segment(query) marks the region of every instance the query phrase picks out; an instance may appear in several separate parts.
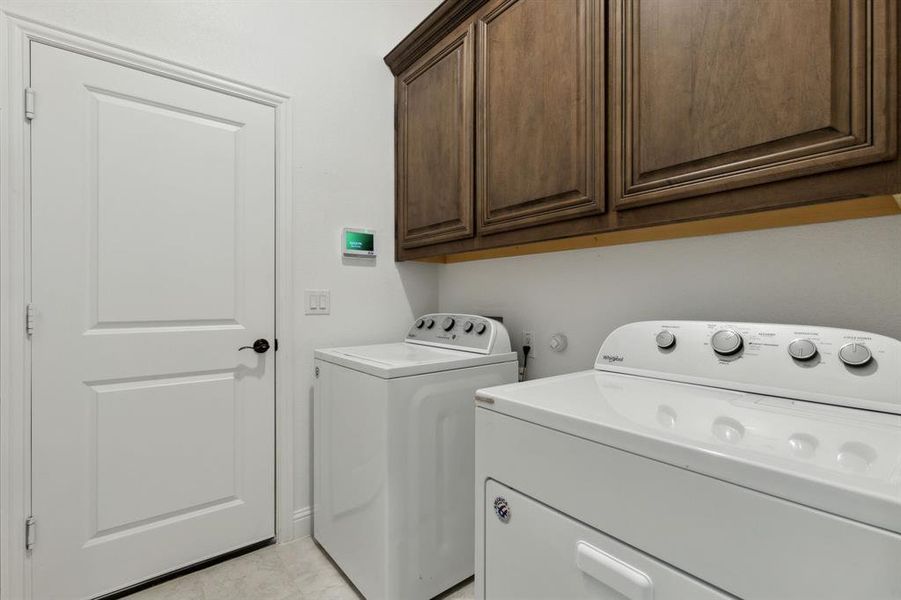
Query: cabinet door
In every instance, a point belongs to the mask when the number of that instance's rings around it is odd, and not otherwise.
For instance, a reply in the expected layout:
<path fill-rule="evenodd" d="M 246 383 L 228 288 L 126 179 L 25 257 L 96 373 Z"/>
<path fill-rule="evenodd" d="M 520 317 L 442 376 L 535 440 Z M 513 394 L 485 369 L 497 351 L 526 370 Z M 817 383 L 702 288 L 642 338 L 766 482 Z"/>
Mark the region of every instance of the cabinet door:
<path fill-rule="evenodd" d="M 603 13 L 597 0 L 499 0 L 478 19 L 477 119 L 476 123 L 477 199 L 479 234 L 498 232 L 604 212 L 604 192 Z"/>
<path fill-rule="evenodd" d="M 896 88 L 897 4 L 888 0 L 802 0 L 763 2 L 709 0 L 627 0 L 611 4 L 611 58 L 624 68 L 612 79 L 613 191 L 618 208 L 652 204 L 892 159 L 896 152 L 898 98 Z"/>
<path fill-rule="evenodd" d="M 401 247 L 409 248 L 471 237 L 473 233 L 473 54 L 472 47 L 473 29 L 469 28 L 453 34 L 397 78 L 396 106 L 397 212 L 398 241 Z"/>

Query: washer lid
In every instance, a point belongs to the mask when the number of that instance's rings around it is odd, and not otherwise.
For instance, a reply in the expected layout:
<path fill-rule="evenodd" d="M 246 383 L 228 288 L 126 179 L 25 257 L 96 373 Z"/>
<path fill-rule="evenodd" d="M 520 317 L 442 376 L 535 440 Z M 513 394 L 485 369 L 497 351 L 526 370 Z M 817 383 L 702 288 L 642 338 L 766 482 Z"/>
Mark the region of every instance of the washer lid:
<path fill-rule="evenodd" d="M 410 343 L 400 342 L 394 343 L 316 350 L 314 354 L 315 358 L 367 373 L 382 378 L 394 378 L 518 360 L 514 352 L 498 354 L 484 354 L 426 346 Z"/>
<path fill-rule="evenodd" d="M 696 385 L 600 371 L 585 372 L 478 390 L 478 406 L 643 456 L 883 528 L 901 533 L 901 416 Z"/>

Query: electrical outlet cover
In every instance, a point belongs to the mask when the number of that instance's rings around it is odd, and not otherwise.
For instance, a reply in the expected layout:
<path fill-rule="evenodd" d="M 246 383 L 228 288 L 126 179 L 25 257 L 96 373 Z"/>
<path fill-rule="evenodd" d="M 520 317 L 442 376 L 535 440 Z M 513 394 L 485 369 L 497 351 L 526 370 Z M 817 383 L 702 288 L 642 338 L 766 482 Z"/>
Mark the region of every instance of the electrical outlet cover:
<path fill-rule="evenodd" d="M 535 355 L 536 347 L 535 348 L 534 338 L 535 340 L 534 332 L 528 331 L 523 331 L 521 337 L 522 342 L 522 346 L 527 346 L 527 345 L 531 347 L 530 352 L 530 357 Z"/>

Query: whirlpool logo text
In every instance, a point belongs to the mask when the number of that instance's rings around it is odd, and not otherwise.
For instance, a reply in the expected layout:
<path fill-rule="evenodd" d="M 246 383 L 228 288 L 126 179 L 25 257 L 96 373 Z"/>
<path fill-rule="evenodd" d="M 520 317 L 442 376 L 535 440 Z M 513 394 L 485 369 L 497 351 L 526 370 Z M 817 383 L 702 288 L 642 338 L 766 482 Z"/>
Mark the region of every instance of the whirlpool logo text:
<path fill-rule="evenodd" d="M 612 355 L 606 354 L 602 356 L 603 359 L 611 363 L 620 362 L 624 360 L 623 356 L 617 355 Z"/>

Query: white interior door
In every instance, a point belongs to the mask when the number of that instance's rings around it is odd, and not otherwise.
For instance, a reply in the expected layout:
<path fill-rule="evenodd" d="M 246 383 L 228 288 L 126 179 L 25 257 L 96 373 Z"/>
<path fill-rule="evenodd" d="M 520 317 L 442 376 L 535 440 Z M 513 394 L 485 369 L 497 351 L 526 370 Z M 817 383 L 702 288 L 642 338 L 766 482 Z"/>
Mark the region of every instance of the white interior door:
<path fill-rule="evenodd" d="M 34 598 L 84 598 L 100 595 L 274 535 L 274 351 L 237 350 L 259 338 L 274 342 L 274 110 L 261 104 L 35 42 L 31 47 L 31 85 L 36 94 L 36 116 L 32 123 L 32 301 L 37 312 L 32 343 L 32 511 L 37 521 L 37 537 L 32 556 Z"/>

